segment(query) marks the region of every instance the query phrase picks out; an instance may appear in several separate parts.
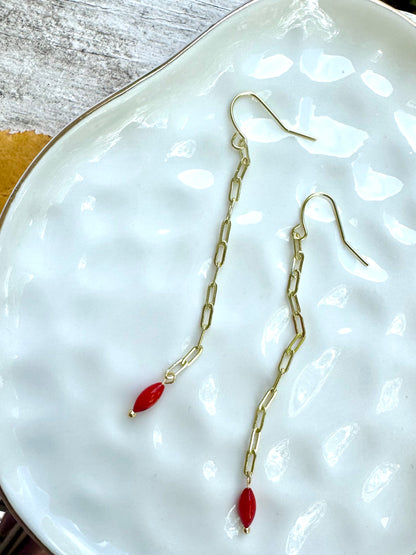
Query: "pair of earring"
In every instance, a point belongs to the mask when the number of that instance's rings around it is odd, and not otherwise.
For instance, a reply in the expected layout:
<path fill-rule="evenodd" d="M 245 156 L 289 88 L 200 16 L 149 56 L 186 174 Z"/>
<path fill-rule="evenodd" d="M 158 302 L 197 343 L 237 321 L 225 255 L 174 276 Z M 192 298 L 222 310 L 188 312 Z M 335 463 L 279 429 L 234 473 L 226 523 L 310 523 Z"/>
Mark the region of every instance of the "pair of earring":
<path fill-rule="evenodd" d="M 321 192 L 310 194 L 301 205 L 300 221 L 291 231 L 293 251 L 292 263 L 287 286 L 287 293 L 295 334 L 284 350 L 277 368 L 275 381 L 263 396 L 256 409 L 248 446 L 245 457 L 243 471 L 247 483 L 239 498 L 238 509 L 244 532 L 248 533 L 256 511 L 256 501 L 251 485 L 253 474 L 266 414 L 277 393 L 281 377 L 288 371 L 295 353 L 298 351 L 305 339 L 305 328 L 298 297 L 299 282 L 304 260 L 304 254 L 302 250 L 302 242 L 308 235 L 304 220 L 305 209 L 308 202 L 315 197 L 325 198 L 331 204 L 342 242 L 365 267 L 369 265 L 349 244 L 345 238 L 336 204 L 328 194 Z M 315 140 L 313 137 L 288 129 L 262 99 L 252 92 L 244 92 L 235 96 L 230 105 L 230 117 L 236 131 L 231 140 L 232 147 L 239 152 L 240 158 L 237 168 L 230 182 L 226 215 L 221 224 L 213 262 L 212 278 L 207 288 L 205 300 L 201 313 L 199 338 L 196 344 L 165 370 L 162 381 L 152 384 L 139 394 L 129 415 L 132 419 L 137 413 L 148 409 L 156 403 L 164 392 L 165 386 L 174 383 L 178 375 L 197 360 L 203 351 L 202 342 L 207 331 L 211 326 L 217 291 L 217 278 L 220 269 L 224 264 L 230 237 L 233 210 L 240 197 L 241 184 L 250 162 L 247 139 L 237 124 L 234 115 L 234 107 L 237 100 L 244 96 L 253 98 L 260 103 L 285 132 L 307 140 Z"/>

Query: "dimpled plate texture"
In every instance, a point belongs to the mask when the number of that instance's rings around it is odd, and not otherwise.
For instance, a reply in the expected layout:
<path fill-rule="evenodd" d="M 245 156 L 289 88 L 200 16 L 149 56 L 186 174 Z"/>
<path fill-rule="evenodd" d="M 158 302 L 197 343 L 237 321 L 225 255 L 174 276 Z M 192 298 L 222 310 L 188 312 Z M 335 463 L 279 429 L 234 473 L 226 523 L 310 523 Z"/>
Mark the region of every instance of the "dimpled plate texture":
<path fill-rule="evenodd" d="M 416 30 L 409 22 L 385 6 L 364 0 L 260 0 L 244 7 L 215 27 L 172 62 L 75 123 L 44 154 L 23 181 L 4 216 L 0 236 L 0 281 L 1 285 L 0 482 L 5 496 L 30 529 L 56 554 L 162 554 L 410 555 L 415 551 L 416 459 L 415 295 L 416 193 Z M 235 114 L 248 137 L 251 161 L 235 211 L 226 262 L 219 274 L 216 307 L 202 357 L 170 386 L 156 406 L 132 420 L 126 416 L 140 390 L 162 378 L 164 369 L 195 343 L 219 227 L 225 214 L 229 182 L 239 157 L 229 144 L 233 131 L 227 110 L 233 95 L 248 89 L 259 93 L 288 125 L 317 137 L 313 143 L 284 134 L 253 99 L 239 99 Z M 366 269 L 342 246 L 328 203 L 321 199 L 310 202 L 306 212 L 309 235 L 304 243 L 305 263 L 298 293 L 308 335 L 266 416 L 253 482 L 258 508 L 250 535 L 242 534 L 235 506 L 244 484 L 242 469 L 256 404 L 274 380 L 276 364 L 293 333 L 285 291 L 291 259 L 290 229 L 299 221 L 300 205 L 309 193 L 323 190 L 337 201 L 347 240 L 370 262 Z"/>

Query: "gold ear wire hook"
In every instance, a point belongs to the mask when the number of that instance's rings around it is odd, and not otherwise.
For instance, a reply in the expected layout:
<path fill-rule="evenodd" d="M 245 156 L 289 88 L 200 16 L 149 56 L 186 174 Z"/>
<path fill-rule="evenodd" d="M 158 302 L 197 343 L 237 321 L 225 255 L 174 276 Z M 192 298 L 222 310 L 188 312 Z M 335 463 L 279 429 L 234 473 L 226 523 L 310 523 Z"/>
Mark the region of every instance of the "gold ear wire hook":
<path fill-rule="evenodd" d="M 292 130 L 288 129 L 281 121 L 278 117 L 260 97 L 255 93 L 251 91 L 245 91 L 247 92 L 242 92 L 236 95 L 231 102 L 230 107 L 230 116 L 233 124 L 236 130 L 245 141 L 247 141 L 247 138 L 238 126 L 234 117 L 234 106 L 237 100 L 242 97 L 251 97 L 259 102 L 266 110 L 278 124 L 283 130 L 290 134 L 313 141 L 317 139 L 308 135 Z"/>
<path fill-rule="evenodd" d="M 340 236 L 342 241 L 345 245 L 363 265 L 367 267 L 369 264 L 352 248 L 350 244 L 346 241 L 341 222 L 337 208 L 335 203 L 333 199 L 328 194 L 321 192 L 313 193 L 306 198 L 301 208 L 301 223 L 294 227 L 293 231 L 295 238 L 304 239 L 308 234 L 304 219 L 305 208 L 307 204 L 312 198 L 317 197 L 321 197 L 326 199 L 331 205 L 335 218 L 339 230 Z M 304 233 L 303 235 L 299 233 L 299 229 L 303 228 Z"/>

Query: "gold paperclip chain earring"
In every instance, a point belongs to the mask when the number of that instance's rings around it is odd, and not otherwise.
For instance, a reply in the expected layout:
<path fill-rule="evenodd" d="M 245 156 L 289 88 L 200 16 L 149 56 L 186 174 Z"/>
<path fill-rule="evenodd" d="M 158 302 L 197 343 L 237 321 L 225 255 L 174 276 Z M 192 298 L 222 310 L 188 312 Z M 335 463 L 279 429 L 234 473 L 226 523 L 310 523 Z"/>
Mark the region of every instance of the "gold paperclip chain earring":
<path fill-rule="evenodd" d="M 321 197 L 329 201 L 332 207 L 342 242 L 365 267 L 369 265 L 346 241 L 335 202 L 327 193 L 319 192 L 309 195 L 302 205 L 300 223 L 293 228 L 291 233 L 293 245 L 293 253 L 292 266 L 287 287 L 287 294 L 295 331 L 295 335 L 284 351 L 277 367 L 277 375 L 273 384 L 266 392 L 258 405 L 256 410 L 247 452 L 245 457 L 244 472 L 247 482 L 247 486 L 243 491 L 239 499 L 238 508 L 239 515 L 244 528 L 244 532 L 248 533 L 256 511 L 256 500 L 251 487 L 251 483 L 262 431 L 267 411 L 276 396 L 279 383 L 281 378 L 288 370 L 294 355 L 305 340 L 305 328 L 297 293 L 304 260 L 304 254 L 301 247 L 302 240 L 306 238 L 308 233 L 304 221 L 305 208 L 310 199 L 317 197 Z"/>
<path fill-rule="evenodd" d="M 218 273 L 225 261 L 231 229 L 231 219 L 234 207 L 239 200 L 242 181 L 250 163 L 247 139 L 236 123 L 234 115 L 234 107 L 237 100 L 243 96 L 251 97 L 260 103 L 286 133 L 307 139 L 316 140 L 311 137 L 287 128 L 261 98 L 252 92 L 242 92 L 234 97 L 230 105 L 230 115 L 232 123 L 236 130 L 231 140 L 231 146 L 239 152 L 240 158 L 237 168 L 230 182 L 228 197 L 228 203 L 226 215 L 220 226 L 219 236 L 213 260 L 212 278 L 207 288 L 205 300 L 202 310 L 199 328 L 199 338 L 196 344 L 165 370 L 163 380 L 153 384 L 144 389 L 137 398 L 132 409 L 129 413 L 129 417 L 135 417 L 137 413 L 148 409 L 154 405 L 162 395 L 166 385 L 174 383 L 178 375 L 197 360 L 203 350 L 202 342 L 205 334 L 211 325 L 217 292 L 217 279 Z"/>

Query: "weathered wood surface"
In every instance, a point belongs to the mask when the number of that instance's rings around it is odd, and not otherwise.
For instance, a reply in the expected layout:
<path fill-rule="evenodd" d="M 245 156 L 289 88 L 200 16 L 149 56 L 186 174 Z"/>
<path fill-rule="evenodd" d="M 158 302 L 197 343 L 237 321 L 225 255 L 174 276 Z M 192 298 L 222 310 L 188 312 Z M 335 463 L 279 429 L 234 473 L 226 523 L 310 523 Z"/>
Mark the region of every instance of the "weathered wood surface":
<path fill-rule="evenodd" d="M 243 4 L 243 0 L 0 0 L 0 128 L 15 131 L 33 129 L 53 136 L 66 124 L 100 100 L 158 66 L 180 50 L 209 27 L 228 13 Z"/>

